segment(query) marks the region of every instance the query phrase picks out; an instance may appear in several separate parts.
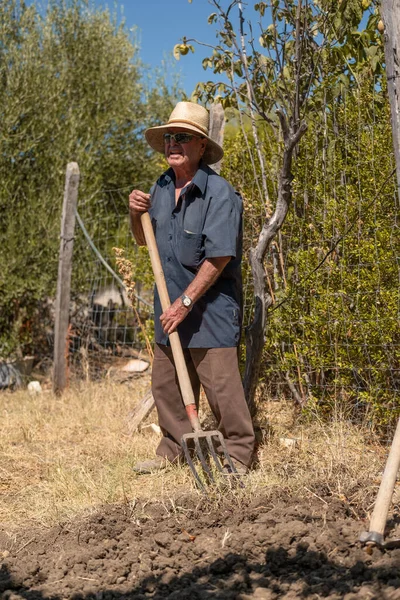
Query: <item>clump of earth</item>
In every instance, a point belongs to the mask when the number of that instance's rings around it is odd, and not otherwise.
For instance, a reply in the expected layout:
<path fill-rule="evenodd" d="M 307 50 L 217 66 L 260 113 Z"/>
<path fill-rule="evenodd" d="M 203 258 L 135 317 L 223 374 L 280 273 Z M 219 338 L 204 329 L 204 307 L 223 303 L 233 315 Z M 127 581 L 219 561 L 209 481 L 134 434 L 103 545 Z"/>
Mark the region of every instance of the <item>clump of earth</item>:
<path fill-rule="evenodd" d="M 96 513 L 63 526 L 20 532 L 15 537 L 0 533 L 0 596 L 2 600 L 28 600 L 61 599 L 88 600 L 159 599 L 180 600 L 233 599 L 237 600 L 264 599 L 313 599 L 328 598 L 332 600 L 400 599 L 400 548 L 384 552 L 375 548 L 370 554 L 358 542 L 359 534 L 369 526 L 346 503 L 330 498 L 316 497 L 309 500 L 257 498 L 248 503 L 231 501 L 227 498 L 217 506 L 198 497 L 183 497 L 162 502 L 130 504 L 104 507 Z"/>

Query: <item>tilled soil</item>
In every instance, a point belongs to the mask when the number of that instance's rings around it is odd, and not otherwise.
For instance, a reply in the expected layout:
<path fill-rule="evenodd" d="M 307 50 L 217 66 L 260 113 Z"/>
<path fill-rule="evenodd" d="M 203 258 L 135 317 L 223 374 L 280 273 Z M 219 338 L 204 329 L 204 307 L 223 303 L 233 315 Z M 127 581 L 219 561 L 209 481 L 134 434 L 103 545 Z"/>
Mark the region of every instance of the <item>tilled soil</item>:
<path fill-rule="evenodd" d="M 171 600 L 222 599 L 337 599 L 400 599 L 400 548 L 384 552 L 376 549 L 369 555 L 357 542 L 360 532 L 368 525 L 357 517 L 346 504 L 331 498 L 313 498 L 308 502 L 291 498 L 275 501 L 260 497 L 246 505 L 242 503 L 214 505 L 204 500 L 183 498 L 154 503 L 106 507 L 97 513 L 72 524 L 45 530 L 30 531 L 16 536 L 0 534 L 0 597 L 5 600 L 75 599 L 88 600 L 166 598 Z"/>

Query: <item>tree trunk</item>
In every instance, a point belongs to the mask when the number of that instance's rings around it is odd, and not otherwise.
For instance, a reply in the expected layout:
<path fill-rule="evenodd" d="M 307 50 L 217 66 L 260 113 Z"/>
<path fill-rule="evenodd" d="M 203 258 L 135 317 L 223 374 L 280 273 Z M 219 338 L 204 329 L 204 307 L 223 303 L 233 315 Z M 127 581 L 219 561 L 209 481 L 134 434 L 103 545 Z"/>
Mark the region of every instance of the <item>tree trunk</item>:
<path fill-rule="evenodd" d="M 274 213 L 271 218 L 267 220 L 263 227 L 258 240 L 257 246 L 250 251 L 250 262 L 253 278 L 255 302 L 254 320 L 246 330 L 246 359 L 245 372 L 243 384 L 248 405 L 253 417 L 256 411 L 255 400 L 255 394 L 258 382 L 263 349 L 265 342 L 268 309 L 272 303 L 272 298 L 267 288 L 264 261 L 268 249 L 272 241 L 280 229 L 285 219 L 291 203 L 291 184 L 292 178 L 291 169 L 293 152 L 306 129 L 305 123 L 301 124 L 295 131 L 290 131 L 284 116 L 279 113 L 284 141 L 284 149 L 282 165 L 279 176 L 278 193 L 278 199 Z"/>

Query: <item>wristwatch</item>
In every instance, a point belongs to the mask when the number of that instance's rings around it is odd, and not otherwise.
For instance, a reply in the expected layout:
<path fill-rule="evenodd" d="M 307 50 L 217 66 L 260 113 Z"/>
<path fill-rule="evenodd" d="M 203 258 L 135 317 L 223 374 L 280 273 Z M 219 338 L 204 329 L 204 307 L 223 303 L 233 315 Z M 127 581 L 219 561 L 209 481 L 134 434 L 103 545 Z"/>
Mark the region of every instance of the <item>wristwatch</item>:
<path fill-rule="evenodd" d="M 189 309 L 191 309 L 193 304 L 193 300 L 189 297 L 187 295 L 183 294 L 181 297 L 181 301 L 183 305 L 184 306 Z"/>

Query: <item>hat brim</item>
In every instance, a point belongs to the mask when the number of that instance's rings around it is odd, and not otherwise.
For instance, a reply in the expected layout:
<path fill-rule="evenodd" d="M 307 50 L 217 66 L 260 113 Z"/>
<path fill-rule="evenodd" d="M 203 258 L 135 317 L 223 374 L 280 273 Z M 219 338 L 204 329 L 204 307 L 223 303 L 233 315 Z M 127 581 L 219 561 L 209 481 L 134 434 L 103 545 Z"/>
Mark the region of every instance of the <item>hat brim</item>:
<path fill-rule="evenodd" d="M 164 133 L 168 132 L 169 129 L 174 128 L 178 128 L 184 131 L 192 131 L 207 140 L 207 145 L 202 158 L 208 165 L 214 164 L 220 161 L 224 154 L 223 150 L 216 142 L 195 126 L 185 123 L 173 122 L 175 123 L 150 128 L 145 131 L 145 137 L 149 145 L 155 150 L 163 154 L 165 153 Z"/>

